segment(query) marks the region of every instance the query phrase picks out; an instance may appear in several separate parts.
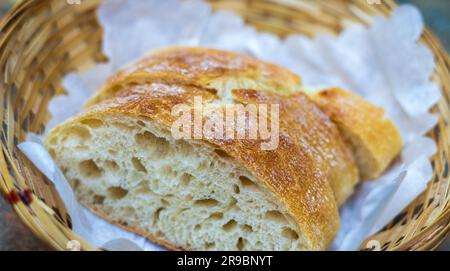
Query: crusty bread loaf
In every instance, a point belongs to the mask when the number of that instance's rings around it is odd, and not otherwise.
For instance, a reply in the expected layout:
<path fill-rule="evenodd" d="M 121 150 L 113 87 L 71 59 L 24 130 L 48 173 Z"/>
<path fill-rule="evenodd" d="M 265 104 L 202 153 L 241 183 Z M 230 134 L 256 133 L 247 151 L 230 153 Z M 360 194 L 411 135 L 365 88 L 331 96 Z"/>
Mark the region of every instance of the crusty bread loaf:
<path fill-rule="evenodd" d="M 361 175 L 361 179 L 366 180 L 374 179 L 380 176 L 400 152 L 403 146 L 403 142 L 399 131 L 393 122 L 386 117 L 382 108 L 376 106 L 368 102 L 356 94 L 351 93 L 338 88 L 332 88 L 316 92 L 308 93 L 313 100 L 330 118 L 338 127 L 342 134 L 352 147 L 353 152 Z"/>
<path fill-rule="evenodd" d="M 307 137 L 302 137 L 302 128 L 288 129 L 280 137 L 280 145 L 276 151 L 264 151 L 260 149 L 260 142 L 248 140 L 211 140 L 207 143 L 174 140 L 170 135 L 171 115 L 166 111 L 180 100 L 189 101 L 189 93 L 170 95 L 171 91 L 181 87 L 165 86 L 166 96 L 161 96 L 155 86 L 149 86 L 144 95 L 138 95 L 132 90 L 126 94 L 119 92 L 118 98 L 106 101 L 56 128 L 46 138 L 46 145 L 74 187 L 80 201 L 113 221 L 146 234 L 152 240 L 172 248 L 234 250 L 240 249 L 253 250 L 324 249 L 336 233 L 338 226 L 338 214 L 333 192 L 326 178 L 325 170 L 317 161 L 316 155 L 295 141 L 299 137 L 312 144 Z M 210 93 L 198 91 L 206 101 Z M 287 118 L 283 112 L 279 118 Z M 134 97 L 127 100 L 120 97 Z M 281 130 L 286 126 L 280 123 Z"/>
<path fill-rule="evenodd" d="M 298 76 L 288 70 L 276 65 L 258 60 L 251 57 L 234 53 L 212 49 L 181 47 L 171 47 L 153 51 L 148 56 L 125 68 L 109 79 L 108 83 L 87 102 L 86 107 L 90 106 L 110 97 L 122 89 L 149 83 L 177 84 L 190 86 L 194 86 L 212 91 L 223 102 L 233 103 L 231 91 L 237 89 L 249 89 L 263 91 L 269 91 L 281 96 L 288 96 L 299 92 L 301 80 Z M 339 134 L 336 133 L 332 123 L 327 122 L 328 130 L 332 130 L 335 134 L 329 136 L 327 140 L 315 140 L 316 153 L 321 156 L 321 160 L 327 169 L 328 178 L 339 206 L 352 194 L 354 187 L 359 180 L 357 168 L 353 166 L 354 162 L 351 153 Z M 323 114 L 314 108 L 321 117 L 326 118 Z M 336 163 L 332 160 L 345 162 Z"/>
<path fill-rule="evenodd" d="M 305 94 L 296 92 L 300 79 L 282 68 L 239 55 L 209 49 L 175 48 L 158 52 L 119 73 L 91 100 L 86 111 L 56 127 L 45 138 L 46 146 L 73 186 L 80 201 L 97 213 L 109 220 L 145 236 L 151 240 L 173 249 L 212 250 L 325 250 L 339 228 L 338 206 L 352 193 L 354 185 L 358 182 L 358 171 L 350 150 L 341 137 L 337 128 L 329 119 Z M 242 104 L 279 104 L 279 145 L 275 150 L 263 150 L 263 139 L 175 139 L 171 133 L 171 127 L 177 119 L 171 113 L 172 108 L 181 103 L 194 106 L 194 97 L 200 96 L 204 103 L 223 109 L 225 103 Z"/>

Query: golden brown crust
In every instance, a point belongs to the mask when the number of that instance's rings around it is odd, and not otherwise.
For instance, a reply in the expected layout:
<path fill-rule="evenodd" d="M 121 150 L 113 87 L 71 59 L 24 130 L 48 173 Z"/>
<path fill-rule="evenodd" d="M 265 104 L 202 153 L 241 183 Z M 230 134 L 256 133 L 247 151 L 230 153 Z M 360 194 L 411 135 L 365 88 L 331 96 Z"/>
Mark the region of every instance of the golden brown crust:
<path fill-rule="evenodd" d="M 232 95 L 237 102 L 245 104 L 251 103 L 260 104 L 280 104 L 280 136 L 287 133 L 292 140 L 293 138 L 293 143 L 308 152 L 321 168 L 321 171 L 326 173 L 326 178 L 329 182 L 334 193 L 338 206 L 342 205 L 353 192 L 354 186 L 359 182 L 358 171 L 352 154 L 346 143 L 342 138 L 337 128 L 323 112 L 304 94 L 298 93 L 285 97 L 253 90 L 235 90 Z M 296 155 L 287 154 L 287 157 L 291 158 Z"/>
<path fill-rule="evenodd" d="M 311 99 L 329 116 L 331 120 L 337 124 L 342 134 L 346 136 L 353 145 L 356 154 L 357 149 L 363 149 L 364 157 L 356 160 L 365 164 L 359 164 L 362 179 L 373 179 L 379 177 L 399 153 L 404 145 L 399 131 L 393 122 L 386 117 L 383 109 L 372 104 L 357 95 L 338 88 L 331 88 L 315 93 L 310 94 Z"/>
<path fill-rule="evenodd" d="M 119 90 L 126 84 L 137 84 L 157 82 L 197 86 L 204 88 L 210 88 L 215 80 L 222 80 L 232 78 L 253 80 L 259 84 L 276 89 L 278 93 L 289 94 L 295 91 L 301 81 L 299 77 L 288 70 L 276 65 L 260 61 L 254 58 L 229 52 L 212 49 L 179 47 L 174 47 L 170 48 L 162 49 L 153 52 L 139 61 L 125 68 L 109 79 L 106 85 L 88 102 L 88 106 L 92 105 L 112 95 Z"/>

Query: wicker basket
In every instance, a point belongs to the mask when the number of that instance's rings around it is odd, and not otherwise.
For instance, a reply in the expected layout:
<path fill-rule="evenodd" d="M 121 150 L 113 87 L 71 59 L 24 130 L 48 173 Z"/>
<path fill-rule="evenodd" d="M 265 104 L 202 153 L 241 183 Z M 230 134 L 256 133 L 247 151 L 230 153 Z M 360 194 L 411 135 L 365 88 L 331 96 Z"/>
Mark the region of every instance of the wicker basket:
<path fill-rule="evenodd" d="M 50 117 L 46 106 L 53 96 L 64 94 L 60 79 L 69 71 L 84 69 L 93 63 L 107 60 L 101 51 L 102 31 L 96 19 L 96 8 L 101 0 L 81 0 L 81 4 L 75 5 L 73 0 L 25 0 L 18 4 L 0 23 L 0 94 L 1 144 L 0 166 L 1 172 L 0 189 L 24 223 L 40 238 L 57 250 L 66 250 L 68 241 L 80 239 L 71 231 L 71 222 L 65 208 L 51 183 L 31 164 L 17 148 L 17 143 L 23 141 L 28 132 L 41 133 Z M 447 54 L 433 35 L 427 29 L 420 40 L 434 52 L 437 64 L 433 78 L 443 89 L 443 98 L 432 111 L 440 115 L 439 125 L 429 134 L 437 142 L 438 152 L 433 158 L 434 176 L 426 191 L 381 231 L 368 239 L 379 241 L 380 246 L 371 246 L 374 241 L 361 244 L 361 249 L 404 250 L 434 250 L 444 239 L 450 230 L 450 179 L 448 171 L 449 143 L 450 64 Z M 356 22 L 367 24 L 375 14 L 387 15 L 396 5 L 390 0 L 382 0 L 380 4 L 369 4 L 369 0 L 245 0 L 212 0 L 211 5 L 216 9 L 228 9 L 237 12 L 258 29 L 284 36 L 293 33 L 301 33 L 310 36 L 318 32 L 337 33 L 350 23 Z M 94 250 L 98 249 L 81 240 L 81 250 Z"/>

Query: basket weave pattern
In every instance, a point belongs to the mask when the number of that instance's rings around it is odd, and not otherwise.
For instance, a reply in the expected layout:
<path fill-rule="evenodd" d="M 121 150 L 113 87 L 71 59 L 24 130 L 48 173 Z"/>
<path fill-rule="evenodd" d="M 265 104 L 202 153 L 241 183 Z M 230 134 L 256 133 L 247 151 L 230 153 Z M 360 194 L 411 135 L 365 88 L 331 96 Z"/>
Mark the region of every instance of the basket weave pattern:
<path fill-rule="evenodd" d="M 23 0 L 0 23 L 0 118 L 1 122 L 0 189 L 24 223 L 40 238 L 56 249 L 65 251 L 69 240 L 80 240 L 82 250 L 94 250 L 98 249 L 79 239 L 71 230 L 71 221 L 63 204 L 51 183 L 31 164 L 17 148 L 17 144 L 25 139 L 28 132 L 41 133 L 50 117 L 47 107 L 49 100 L 56 95 L 65 94 L 60 82 L 66 72 L 84 69 L 97 62 L 107 61 L 101 51 L 102 31 L 97 21 L 95 11 L 101 0 L 83 0 L 80 5 L 70 5 L 68 1 L 54 0 Z M 447 53 L 427 29 L 420 40 L 433 51 L 436 58 L 436 69 L 432 79 L 442 87 L 443 98 L 432 111 L 440 116 L 439 123 L 429 134 L 437 143 L 438 151 L 433 158 L 434 175 L 426 191 L 414 201 L 388 225 L 361 245 L 362 250 L 425 250 L 434 249 L 444 240 L 450 229 L 450 179 L 448 171 L 449 147 L 450 62 Z M 257 29 L 274 33 L 282 37 L 295 33 L 311 36 L 319 32 L 336 34 L 349 24 L 356 23 L 369 24 L 373 15 L 387 15 L 396 5 L 390 0 L 384 0 L 379 4 L 370 5 L 367 0 L 302 0 L 209 0 L 214 9 L 227 9 L 238 13 Z"/>

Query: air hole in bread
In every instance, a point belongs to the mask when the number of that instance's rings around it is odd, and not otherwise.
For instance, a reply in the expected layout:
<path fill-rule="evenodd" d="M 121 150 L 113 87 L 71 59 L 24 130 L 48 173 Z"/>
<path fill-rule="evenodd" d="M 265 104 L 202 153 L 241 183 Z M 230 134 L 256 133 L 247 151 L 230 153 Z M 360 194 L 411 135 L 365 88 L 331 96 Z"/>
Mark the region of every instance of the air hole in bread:
<path fill-rule="evenodd" d="M 81 123 L 91 128 L 95 129 L 100 128 L 104 125 L 102 121 L 97 119 L 84 119 L 86 120 L 82 120 Z"/>
<path fill-rule="evenodd" d="M 240 192 L 240 189 L 238 185 L 236 184 L 234 184 L 233 187 L 234 192 L 237 194 L 241 193 Z"/>
<path fill-rule="evenodd" d="M 214 248 L 215 247 L 215 243 L 213 242 L 208 242 L 210 243 L 205 243 L 205 245 L 204 245 L 207 250 L 210 250 Z"/>
<path fill-rule="evenodd" d="M 297 232 L 290 228 L 284 228 L 282 232 L 282 236 L 288 239 L 293 240 L 297 240 L 299 237 L 297 233 Z"/>
<path fill-rule="evenodd" d="M 81 181 L 78 179 L 74 179 L 72 183 L 72 187 L 75 191 L 76 190 L 80 187 Z"/>
<path fill-rule="evenodd" d="M 201 229 L 201 225 L 200 224 L 197 224 L 196 226 L 195 224 L 194 231 L 199 231 Z"/>
<path fill-rule="evenodd" d="M 166 167 L 161 168 L 161 173 L 165 178 L 172 179 L 176 178 L 177 176 L 176 172 L 169 166 L 164 166 Z"/>
<path fill-rule="evenodd" d="M 204 89 L 214 95 L 217 95 L 218 94 L 218 90 L 214 88 L 206 88 Z"/>
<path fill-rule="evenodd" d="M 247 240 L 241 237 L 240 237 L 237 242 L 236 246 L 239 251 L 240 251 L 244 250 L 247 243 Z"/>
<path fill-rule="evenodd" d="M 209 165 L 206 161 L 202 161 L 198 166 L 198 170 L 201 171 L 202 171 L 208 168 L 209 166 Z"/>
<path fill-rule="evenodd" d="M 187 173 L 183 173 L 181 177 L 180 178 L 180 182 L 181 186 L 185 187 L 188 186 L 191 181 L 194 177 L 191 175 Z"/>
<path fill-rule="evenodd" d="M 108 196 L 111 198 L 116 200 L 124 198 L 128 193 L 128 190 L 124 189 L 120 187 L 114 186 L 116 187 L 112 187 L 108 188 Z"/>
<path fill-rule="evenodd" d="M 155 226 L 157 223 L 159 221 L 161 212 L 166 208 L 162 207 L 160 208 L 158 208 L 155 212 L 154 216 L 153 217 L 153 225 Z"/>
<path fill-rule="evenodd" d="M 138 145 L 142 147 L 146 147 L 151 145 L 152 144 L 155 137 L 153 134 L 147 131 L 144 131 L 146 132 L 136 134 L 135 136 L 135 140 Z"/>
<path fill-rule="evenodd" d="M 175 197 L 173 194 L 166 194 L 165 197 L 168 201 L 169 200 Z"/>
<path fill-rule="evenodd" d="M 108 160 L 104 162 L 104 167 L 108 170 L 113 171 L 117 171 L 121 168 L 120 167 L 116 162 L 111 160 Z"/>
<path fill-rule="evenodd" d="M 137 134 L 136 134 L 135 138 L 136 142 L 140 147 L 145 148 L 155 148 L 154 151 L 154 155 L 164 156 L 169 150 L 169 142 L 163 138 L 160 138 L 147 131 L 145 131 L 145 132 Z"/>
<path fill-rule="evenodd" d="M 84 177 L 93 178 L 97 178 L 101 176 L 103 172 L 103 170 L 97 166 L 97 164 L 92 160 L 86 160 L 79 163 L 79 170 Z"/>
<path fill-rule="evenodd" d="M 93 200 L 93 204 L 103 204 L 103 203 L 105 199 L 105 197 L 100 195 L 94 195 Z"/>
<path fill-rule="evenodd" d="M 221 212 L 214 212 L 216 213 L 212 213 L 209 217 L 209 219 L 215 220 L 219 220 L 223 218 L 223 213 Z"/>
<path fill-rule="evenodd" d="M 243 231 L 247 233 L 249 233 L 253 232 L 253 230 L 252 226 L 248 225 L 249 224 L 245 224 L 240 226 Z"/>
<path fill-rule="evenodd" d="M 71 128 L 71 135 L 72 135 L 76 137 L 81 141 L 83 141 L 91 139 L 92 136 L 90 132 L 86 127 L 77 126 Z"/>
<path fill-rule="evenodd" d="M 161 199 L 161 201 L 162 205 L 166 206 L 170 206 L 170 202 L 164 199 Z"/>
<path fill-rule="evenodd" d="M 233 197 L 232 197 L 229 203 L 229 207 L 230 209 L 234 208 L 238 208 L 237 205 L 237 199 Z"/>
<path fill-rule="evenodd" d="M 215 153 L 220 157 L 223 158 L 228 159 L 231 157 L 224 151 L 219 149 L 215 149 Z"/>
<path fill-rule="evenodd" d="M 145 127 L 146 126 L 145 122 L 144 122 L 140 120 L 138 122 L 137 120 L 137 125 L 142 126 L 140 127 Z"/>
<path fill-rule="evenodd" d="M 141 181 L 137 186 L 135 191 L 138 193 L 143 194 L 147 194 L 151 192 L 151 188 L 150 190 L 149 185 L 147 181 Z"/>
<path fill-rule="evenodd" d="M 225 232 L 229 232 L 236 228 L 237 224 L 237 222 L 233 219 L 232 219 L 222 226 L 222 227 Z"/>
<path fill-rule="evenodd" d="M 135 157 L 131 158 L 132 164 L 135 170 L 137 170 L 139 172 L 147 172 L 146 168 L 145 167 L 139 159 Z"/>
<path fill-rule="evenodd" d="M 282 224 L 286 224 L 287 222 L 287 221 L 284 215 L 280 212 L 275 210 L 270 210 L 272 211 L 267 211 L 265 215 L 265 219 L 276 223 Z"/>
<path fill-rule="evenodd" d="M 218 201 L 214 199 L 202 199 L 200 200 L 196 200 L 194 204 L 197 207 L 202 207 L 209 208 L 214 207 L 218 205 L 219 205 L 219 201 Z"/>
<path fill-rule="evenodd" d="M 119 129 L 131 134 L 132 133 L 134 128 L 131 123 L 127 123 L 117 122 L 118 123 L 114 123 L 114 127 L 115 126 Z"/>
<path fill-rule="evenodd" d="M 247 177 L 244 176 L 240 176 L 239 179 L 242 188 L 243 188 L 251 190 L 257 190 L 258 188 L 258 186 L 251 180 Z"/>

